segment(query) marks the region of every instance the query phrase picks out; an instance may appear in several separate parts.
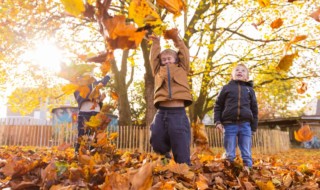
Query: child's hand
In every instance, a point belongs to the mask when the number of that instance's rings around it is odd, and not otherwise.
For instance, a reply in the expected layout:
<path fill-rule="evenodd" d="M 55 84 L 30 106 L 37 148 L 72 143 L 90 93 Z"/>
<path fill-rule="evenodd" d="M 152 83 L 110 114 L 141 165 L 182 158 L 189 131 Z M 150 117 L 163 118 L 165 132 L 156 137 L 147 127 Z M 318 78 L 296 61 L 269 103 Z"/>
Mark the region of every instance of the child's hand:
<path fill-rule="evenodd" d="M 107 74 L 110 78 L 113 78 L 114 77 L 114 73 L 111 72 Z"/>
<path fill-rule="evenodd" d="M 219 132 L 223 132 L 224 130 L 224 126 L 221 124 L 217 124 L 216 127 L 219 131 Z"/>
<path fill-rule="evenodd" d="M 152 35 L 148 35 L 148 40 L 155 41 L 160 41 L 160 38 L 158 36 Z"/>

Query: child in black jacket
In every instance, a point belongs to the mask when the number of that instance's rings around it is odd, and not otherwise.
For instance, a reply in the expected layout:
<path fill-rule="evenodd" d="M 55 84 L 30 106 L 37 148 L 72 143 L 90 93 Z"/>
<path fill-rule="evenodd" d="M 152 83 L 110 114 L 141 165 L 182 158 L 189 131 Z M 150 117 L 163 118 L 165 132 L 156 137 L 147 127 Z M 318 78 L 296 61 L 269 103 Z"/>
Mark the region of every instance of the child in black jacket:
<path fill-rule="evenodd" d="M 219 131 L 224 132 L 224 146 L 227 159 L 233 162 L 235 158 L 237 142 L 238 143 L 244 165 L 250 168 L 252 167 L 251 136 L 257 131 L 258 115 L 258 109 L 257 102 L 252 82 L 248 80 L 248 69 L 244 64 L 239 64 L 232 70 L 232 80 L 222 88 L 217 98 L 214 109 L 214 121 L 216 126 Z"/>

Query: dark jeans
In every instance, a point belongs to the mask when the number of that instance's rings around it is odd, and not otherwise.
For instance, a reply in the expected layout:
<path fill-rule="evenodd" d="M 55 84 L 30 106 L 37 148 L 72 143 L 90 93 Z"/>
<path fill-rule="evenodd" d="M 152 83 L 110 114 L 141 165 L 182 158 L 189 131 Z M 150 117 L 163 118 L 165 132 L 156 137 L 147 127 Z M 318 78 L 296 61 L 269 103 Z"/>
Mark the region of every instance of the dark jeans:
<path fill-rule="evenodd" d="M 190 124 L 185 111 L 185 107 L 173 108 L 166 108 L 160 107 L 157 112 L 151 125 L 151 135 L 150 142 L 152 146 L 154 151 L 160 154 L 164 155 L 172 149 L 173 154 L 175 162 L 180 163 L 185 163 L 190 165 L 190 143 L 191 139 Z"/>
<path fill-rule="evenodd" d="M 77 129 L 78 127 L 78 141 L 80 136 L 81 137 L 85 135 L 85 134 L 89 134 L 90 131 L 85 131 L 84 129 L 85 124 L 84 123 L 90 120 L 91 116 L 94 116 L 98 114 L 100 112 L 79 112 L 78 116 L 78 120 L 77 125 L 78 123 Z M 78 150 L 80 146 L 81 145 L 77 142 L 75 146 L 75 151 L 78 152 Z"/>

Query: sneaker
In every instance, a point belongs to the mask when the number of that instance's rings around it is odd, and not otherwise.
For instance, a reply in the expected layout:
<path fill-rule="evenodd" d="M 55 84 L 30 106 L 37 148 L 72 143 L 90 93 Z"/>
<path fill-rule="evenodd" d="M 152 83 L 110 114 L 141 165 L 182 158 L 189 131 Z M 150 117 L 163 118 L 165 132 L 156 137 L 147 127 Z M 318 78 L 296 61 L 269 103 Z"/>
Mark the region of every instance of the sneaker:
<path fill-rule="evenodd" d="M 248 166 L 244 166 L 243 169 L 243 171 L 249 175 L 252 169 L 252 168 Z"/>

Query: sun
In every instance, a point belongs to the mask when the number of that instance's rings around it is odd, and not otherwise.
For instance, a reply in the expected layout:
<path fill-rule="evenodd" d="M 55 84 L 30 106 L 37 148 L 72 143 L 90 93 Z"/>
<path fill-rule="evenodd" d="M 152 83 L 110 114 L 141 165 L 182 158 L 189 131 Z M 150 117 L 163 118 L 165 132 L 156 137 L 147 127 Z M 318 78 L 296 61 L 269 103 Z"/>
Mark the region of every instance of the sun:
<path fill-rule="evenodd" d="M 45 40 L 37 42 L 34 48 L 26 52 L 25 53 L 24 57 L 33 64 L 38 66 L 43 69 L 56 73 L 60 71 L 60 64 L 62 61 L 63 57 L 63 53 L 61 49 L 51 40 Z"/>

